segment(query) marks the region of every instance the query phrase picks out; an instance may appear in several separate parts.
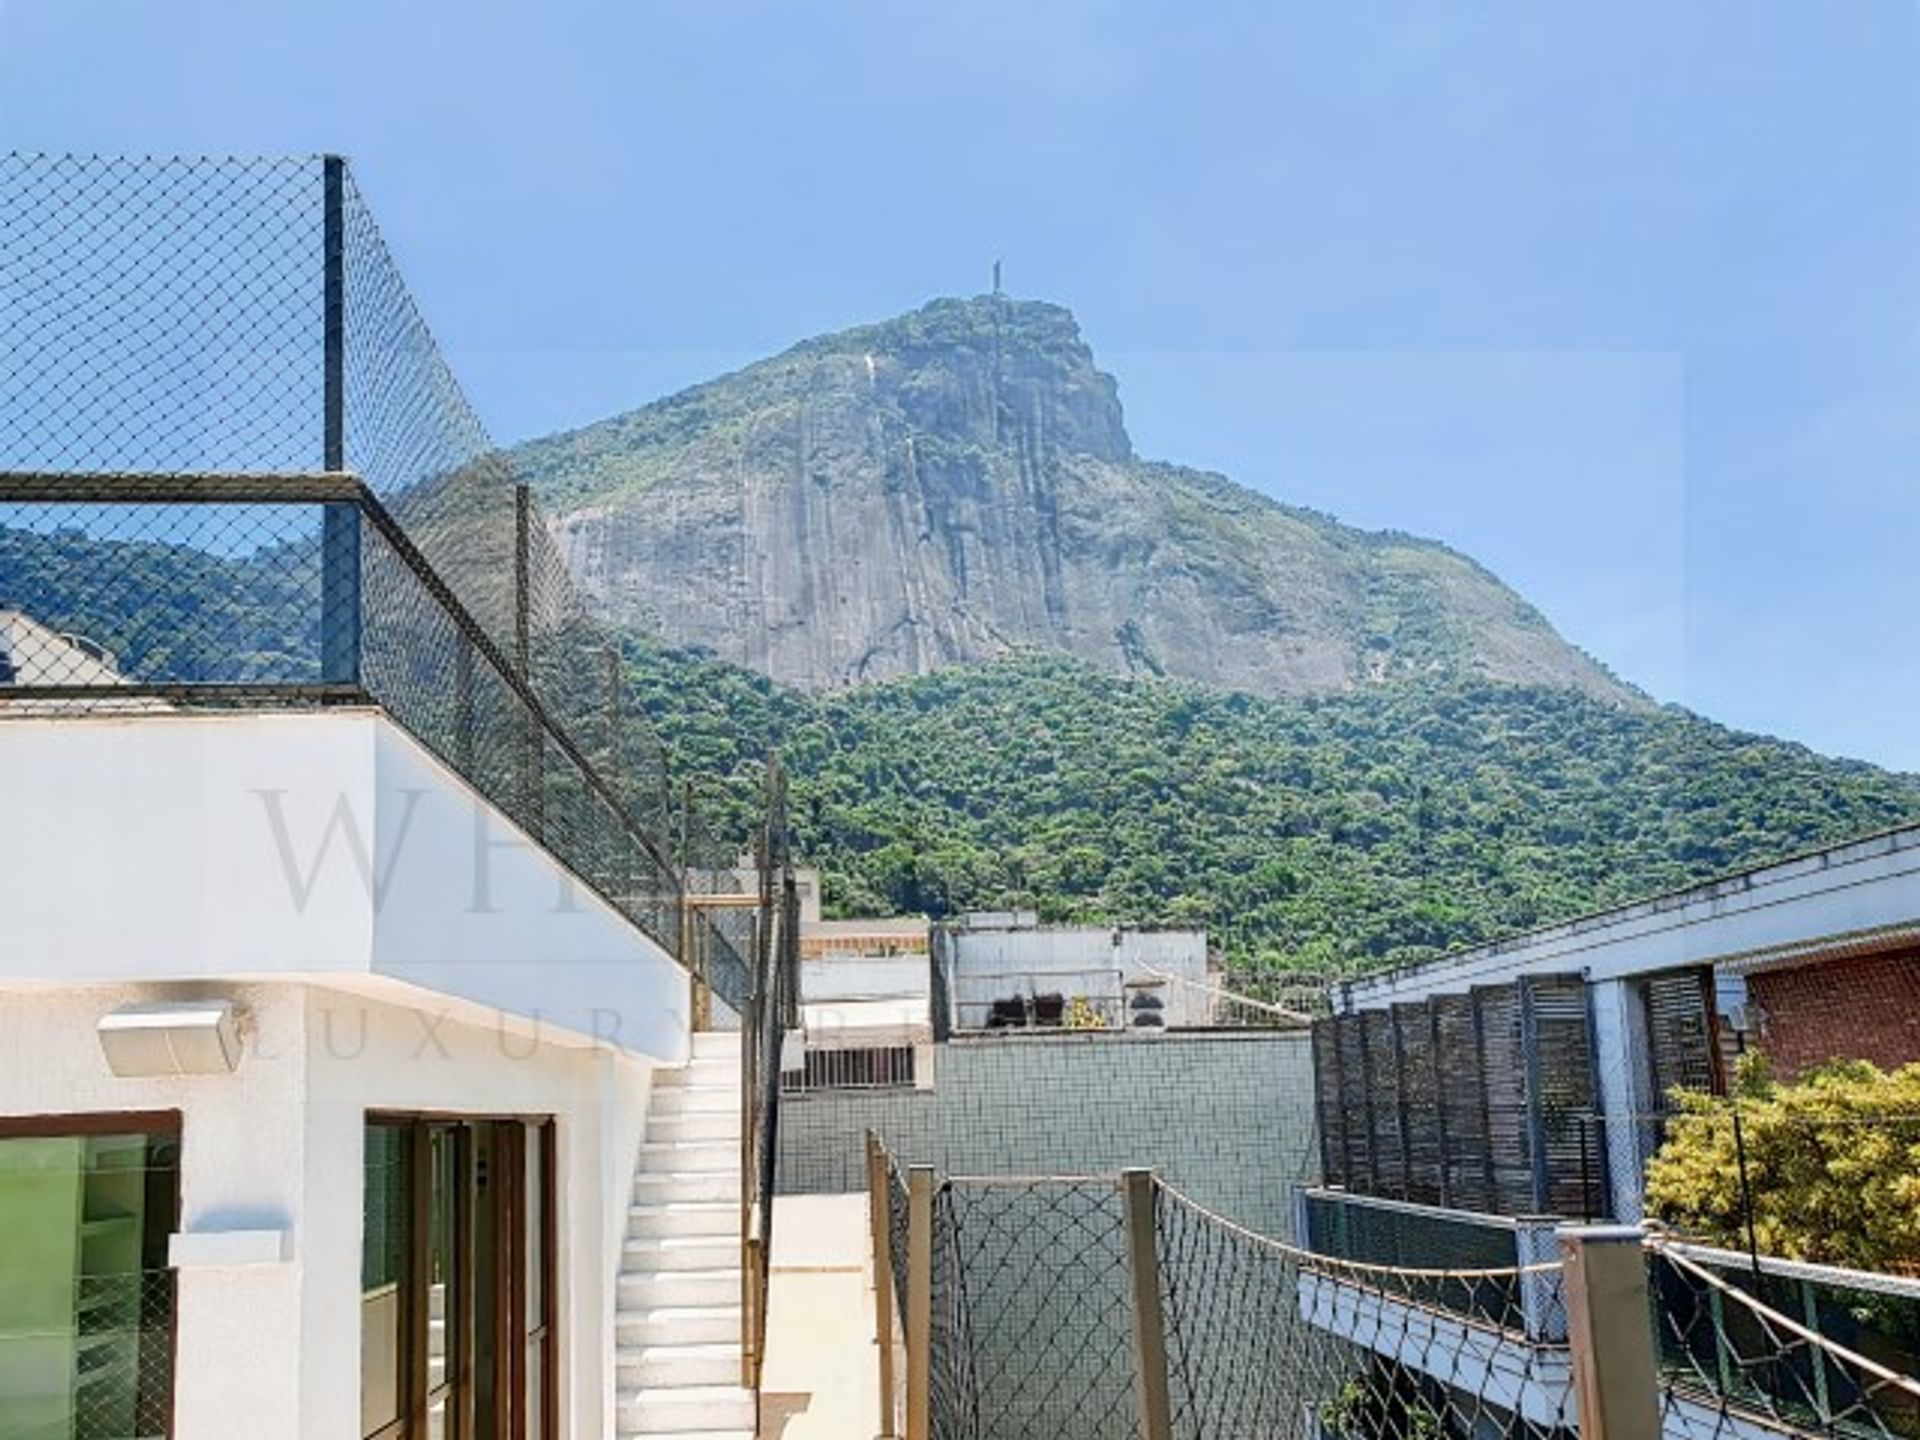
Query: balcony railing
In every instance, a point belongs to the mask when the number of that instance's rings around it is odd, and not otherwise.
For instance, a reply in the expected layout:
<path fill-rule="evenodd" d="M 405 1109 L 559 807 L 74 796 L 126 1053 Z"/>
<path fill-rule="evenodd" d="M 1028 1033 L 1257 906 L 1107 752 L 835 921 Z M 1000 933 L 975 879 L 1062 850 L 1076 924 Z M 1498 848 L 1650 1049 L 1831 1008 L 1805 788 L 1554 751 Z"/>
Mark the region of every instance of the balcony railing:
<path fill-rule="evenodd" d="M 441 355 L 340 159 L 170 160 L 0 156 L 0 716 L 377 704 L 583 881 L 671 951 L 682 952 L 681 873 L 659 838 L 672 832 L 664 756 L 642 717 L 622 711 L 619 645 L 589 620 L 511 458 L 492 444 Z"/>
<path fill-rule="evenodd" d="M 1423 1279 L 1409 1294 L 1417 1303 L 1520 1334 L 1536 1342 L 1564 1341 L 1565 1325 L 1556 1272 L 1530 1275 L 1526 1267 L 1551 1264 L 1556 1258 L 1553 1219 L 1525 1219 L 1446 1209 L 1325 1189 L 1306 1189 L 1300 1194 L 1298 1227 L 1304 1248 L 1335 1260 L 1401 1268 L 1413 1272 L 1446 1272 L 1473 1277 L 1456 1284 Z"/>

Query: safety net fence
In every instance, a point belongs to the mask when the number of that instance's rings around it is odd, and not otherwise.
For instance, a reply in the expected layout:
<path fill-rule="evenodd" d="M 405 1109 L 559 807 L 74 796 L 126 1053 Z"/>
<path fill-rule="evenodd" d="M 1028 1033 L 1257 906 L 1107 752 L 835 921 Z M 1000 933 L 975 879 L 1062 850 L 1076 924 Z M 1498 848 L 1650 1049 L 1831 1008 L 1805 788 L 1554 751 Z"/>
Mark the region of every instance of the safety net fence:
<path fill-rule="evenodd" d="M 1371 1264 L 1341 1260 L 1247 1229 L 1146 1172 L 1100 1176 L 944 1176 L 885 1156 L 874 1186 L 877 1274 L 886 1276 L 906 1355 L 888 1432 L 916 1440 L 1119 1439 L 1435 1440 L 1572 1435 L 1582 1432 L 1581 1348 L 1601 1326 L 1579 1323 L 1578 1228 L 1530 1263 L 1474 1268 Z M 1647 1273 L 1626 1326 L 1638 1329 L 1654 1393 L 1637 1396 L 1644 1428 L 1697 1440 L 1816 1434 L 1878 1440 L 1920 1436 L 1920 1382 L 1732 1286 L 1659 1240 L 1614 1229 L 1606 1237 Z"/>
<path fill-rule="evenodd" d="M 632 640 L 596 621 L 518 455 L 491 439 L 435 339 L 349 166 L 333 155 L 264 158 L 0 155 L 0 716 L 192 712 L 214 707 L 294 708 L 375 702 L 586 883 L 672 949 L 678 942 L 684 824 L 664 750 L 642 711 L 625 701 Z M 714 972 L 736 1006 L 745 968 L 722 963 Z"/>

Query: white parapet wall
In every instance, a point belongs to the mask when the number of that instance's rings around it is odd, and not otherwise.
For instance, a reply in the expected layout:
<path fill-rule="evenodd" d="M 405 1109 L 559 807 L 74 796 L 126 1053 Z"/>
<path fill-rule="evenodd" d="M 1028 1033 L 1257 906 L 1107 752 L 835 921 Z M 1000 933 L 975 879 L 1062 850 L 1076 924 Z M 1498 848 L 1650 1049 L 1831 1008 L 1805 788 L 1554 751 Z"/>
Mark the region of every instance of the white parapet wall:
<path fill-rule="evenodd" d="M 265 978 L 382 978 L 550 1026 L 561 1043 L 610 1043 L 673 1064 L 687 1054 L 689 996 L 686 975 L 670 957 L 389 719 L 372 709 L 310 713 L 13 717 L 0 726 L 0 794 L 7 798 L 0 838 L 0 912 L 6 916 L 0 978 L 58 983 Z"/>

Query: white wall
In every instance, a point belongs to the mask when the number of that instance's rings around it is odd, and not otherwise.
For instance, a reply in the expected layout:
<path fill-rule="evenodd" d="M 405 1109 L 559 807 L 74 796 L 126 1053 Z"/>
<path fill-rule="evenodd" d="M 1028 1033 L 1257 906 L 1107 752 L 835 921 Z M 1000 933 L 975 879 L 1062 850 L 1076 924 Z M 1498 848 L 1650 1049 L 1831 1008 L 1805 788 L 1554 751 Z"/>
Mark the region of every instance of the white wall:
<path fill-rule="evenodd" d="M 290 1265 L 182 1273 L 178 1279 L 176 1425 L 177 1440 L 229 1440 L 241 1416 L 249 1433 L 296 1438 L 324 1433 L 302 1428 L 302 1273 L 315 1262 L 299 1233 L 309 1179 L 302 1120 L 306 1065 L 305 1004 L 298 986 L 243 986 L 225 992 L 247 1011 L 247 1057 L 236 1075 L 166 1079 L 119 1079 L 109 1073 L 93 1030 L 100 1015 L 124 1003 L 178 996 L 148 987 L 84 987 L 52 992 L 0 991 L 0 1114 L 17 1116 L 112 1111 L 181 1111 L 181 1217 L 184 1230 L 294 1227 L 297 1259 Z M 337 1343 L 358 1346 L 358 1324 Z M 357 1190 L 358 1170 L 341 1178 Z"/>
<path fill-rule="evenodd" d="M 687 1053 L 688 980 L 670 956 L 584 887 L 416 742 L 375 711 L 11 718 L 0 735 L 0 785 L 10 823 L 0 824 L 0 978 L 61 983 L 382 975 L 536 1020 L 582 1043 L 605 1038 L 633 1052 L 676 1064 Z"/>
<path fill-rule="evenodd" d="M 482 1115 L 552 1115 L 556 1118 L 559 1263 L 563 1323 L 559 1350 L 563 1376 L 561 1434 L 586 1437 L 612 1433 L 614 1284 L 651 1076 L 650 1066 L 609 1048 L 591 1051 L 542 1042 L 528 1031 L 473 1024 L 441 1012 L 412 1010 L 314 987 L 308 1001 L 310 1091 L 305 1116 L 309 1169 L 307 1237 L 310 1255 L 350 1256 L 353 1265 L 309 1266 L 303 1297 L 307 1436 L 351 1434 L 358 1415 L 360 1184 L 364 1117 L 368 1110 L 411 1110 Z"/>
<path fill-rule="evenodd" d="M 182 1230 L 285 1229 L 292 1232 L 293 1258 L 285 1264 L 185 1269 L 179 1274 L 177 1440 L 228 1440 L 239 1431 L 284 1440 L 329 1440 L 358 1433 L 363 1125 L 368 1110 L 413 1110 L 484 1115 L 553 1115 L 557 1123 L 563 1434 L 582 1437 L 611 1434 L 614 1296 L 630 1183 L 643 1125 L 652 1067 L 617 1050 L 554 1044 L 514 1020 L 478 1024 L 470 1010 L 415 1009 L 352 991 L 285 983 L 189 988 L 232 998 L 247 1016 L 241 1068 L 229 1076 L 121 1080 L 108 1073 L 93 1031 L 99 1014 L 132 1001 L 180 998 L 186 986 L 99 986 L 46 991 L 0 988 L 0 1115 L 24 1115 L 121 1110 L 182 1111 Z"/>
<path fill-rule="evenodd" d="M 930 992 L 930 963 L 927 954 L 902 957 L 872 957 L 853 955 L 826 955 L 803 959 L 799 973 L 802 1002 L 821 1005 L 832 1001 L 889 998 L 916 998 L 925 1002 Z"/>

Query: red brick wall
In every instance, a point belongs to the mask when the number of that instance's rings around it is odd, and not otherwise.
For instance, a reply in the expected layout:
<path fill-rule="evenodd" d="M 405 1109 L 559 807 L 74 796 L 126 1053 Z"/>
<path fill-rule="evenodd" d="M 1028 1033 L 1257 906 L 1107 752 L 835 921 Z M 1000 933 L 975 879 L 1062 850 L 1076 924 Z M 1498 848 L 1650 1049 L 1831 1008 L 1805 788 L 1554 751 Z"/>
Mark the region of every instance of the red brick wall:
<path fill-rule="evenodd" d="M 1748 977 L 1749 997 L 1759 1021 L 1758 1046 L 1768 1057 L 1777 1078 L 1790 1079 L 1833 1058 L 1866 1059 L 1886 1069 L 1920 1060 L 1920 952 L 1866 956 L 1756 974 Z"/>

